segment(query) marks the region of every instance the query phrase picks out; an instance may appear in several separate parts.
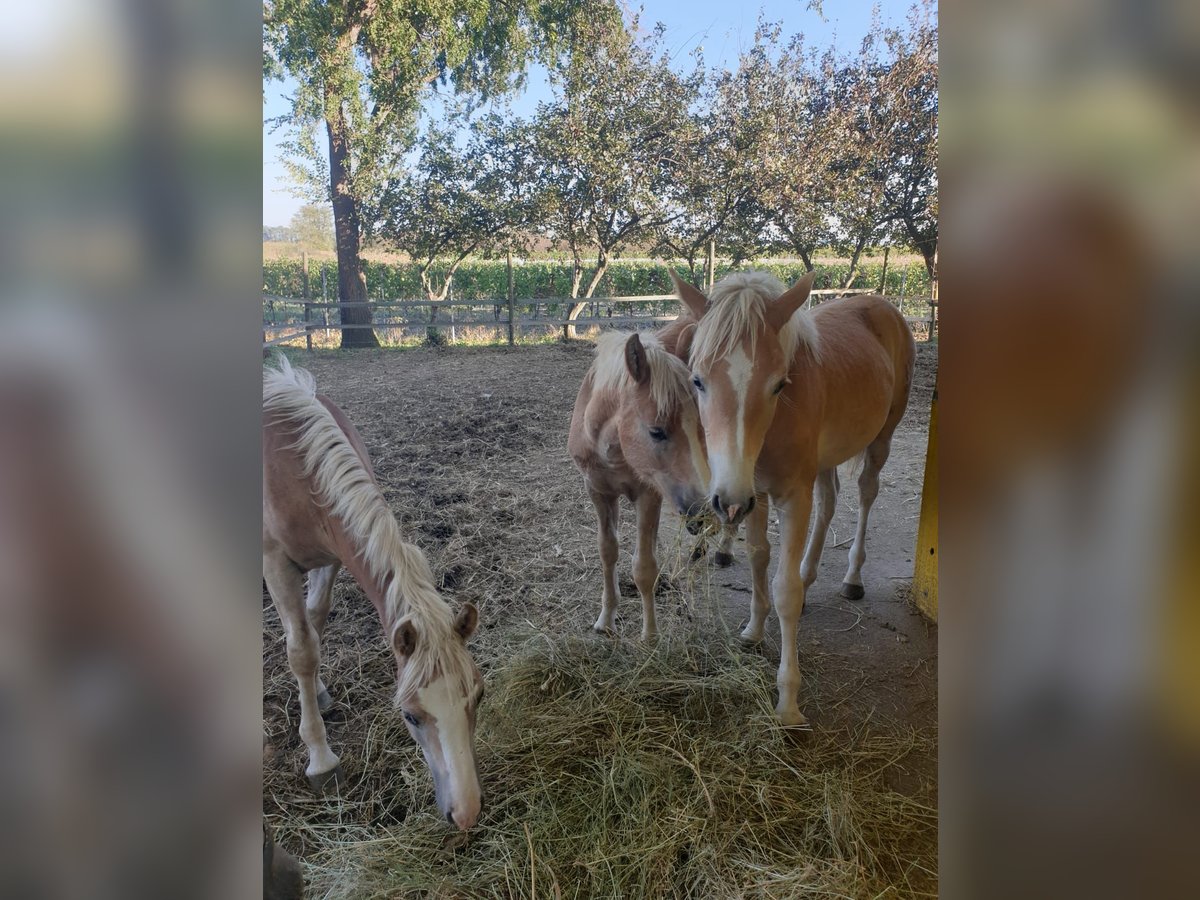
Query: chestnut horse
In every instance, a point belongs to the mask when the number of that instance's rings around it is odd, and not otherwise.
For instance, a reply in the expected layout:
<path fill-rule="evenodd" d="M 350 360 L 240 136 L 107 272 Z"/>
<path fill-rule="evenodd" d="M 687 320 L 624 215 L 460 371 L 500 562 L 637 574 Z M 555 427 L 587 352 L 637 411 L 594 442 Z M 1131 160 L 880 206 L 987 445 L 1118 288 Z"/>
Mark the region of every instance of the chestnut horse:
<path fill-rule="evenodd" d="M 333 704 L 319 676 L 319 644 L 328 616 L 334 581 L 342 564 L 351 572 L 375 607 L 397 664 L 396 703 L 408 729 L 422 749 L 433 776 L 437 805 L 448 819 L 464 831 L 475 824 L 482 804 L 474 743 L 476 707 L 483 693 L 482 677 L 465 646 L 479 619 L 475 606 L 466 603 L 456 615 L 437 592 L 429 565 L 421 549 L 405 541 L 377 483 L 360 435 L 338 407 L 316 391 L 312 375 L 280 358 L 278 368 L 263 371 L 263 573 L 286 635 L 288 659 L 299 686 L 301 716 L 299 730 L 310 754 L 306 774 L 317 789 L 340 779 L 339 759 L 329 747 L 320 712 Z M 307 599 L 302 580 L 308 572 Z"/>
<path fill-rule="evenodd" d="M 709 476 L 689 370 L 683 362 L 664 347 L 657 336 L 607 332 L 598 338 L 595 358 L 579 390 L 570 427 L 568 450 L 582 473 L 597 514 L 603 578 L 602 610 L 593 628 L 601 633 L 613 629 L 619 594 L 615 571 L 618 552 L 617 529 L 620 497 L 628 497 L 637 511 L 638 538 L 634 558 L 634 579 L 643 603 L 642 637 L 647 640 L 656 633 L 654 591 L 658 573 L 656 548 L 661 506 L 664 498 L 683 516 L 702 508 Z"/>
<path fill-rule="evenodd" d="M 799 683 L 797 631 L 806 589 L 813 582 L 836 501 L 838 465 L 861 454 L 858 523 L 841 594 L 861 599 L 867 518 L 878 491 L 880 470 L 888 457 L 892 435 L 906 409 L 915 361 L 915 342 L 901 313 L 881 296 L 856 296 L 804 310 L 816 273 L 805 276 L 790 290 L 765 272 L 731 274 L 713 287 L 710 298 L 673 275 L 678 295 L 699 325 L 680 340 L 690 344 L 690 360 L 712 475 L 709 492 L 710 503 L 722 521 L 733 526 L 745 518 L 753 582 L 752 612 L 742 636 L 747 641 L 761 640 L 770 597 L 765 577 L 770 553 L 766 535 L 768 499 L 777 505 L 781 529 L 781 556 L 772 586 L 782 639 L 777 715 L 785 725 L 806 725 L 797 702 Z M 816 517 L 806 544 L 815 489 Z"/>

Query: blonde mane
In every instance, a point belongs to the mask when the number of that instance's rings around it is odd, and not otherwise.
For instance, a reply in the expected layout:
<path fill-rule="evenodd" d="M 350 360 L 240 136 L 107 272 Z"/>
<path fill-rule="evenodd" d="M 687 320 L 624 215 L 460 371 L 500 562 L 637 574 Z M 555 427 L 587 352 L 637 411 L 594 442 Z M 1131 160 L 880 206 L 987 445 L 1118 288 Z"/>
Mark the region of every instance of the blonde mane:
<path fill-rule="evenodd" d="M 639 334 L 650 372 L 650 391 L 659 415 L 669 416 L 691 401 L 691 374 L 686 364 L 665 349 L 654 334 Z M 598 391 L 611 390 L 620 392 L 633 386 L 625 358 L 625 346 L 633 332 L 611 331 L 600 335 L 596 341 L 595 358 L 592 366 L 594 390 Z"/>
<path fill-rule="evenodd" d="M 707 311 L 698 325 L 691 353 L 693 366 L 708 364 L 728 353 L 747 335 L 751 339 L 750 354 L 754 355 L 758 333 L 765 327 L 765 314 L 768 303 L 782 295 L 788 289 L 780 280 L 766 272 L 752 271 L 729 274 L 715 285 L 708 299 Z M 800 347 L 806 348 L 812 359 L 819 360 L 818 333 L 807 303 L 796 311 L 780 331 L 779 335 L 787 366 L 791 366 Z"/>
<path fill-rule="evenodd" d="M 394 626 L 405 616 L 410 616 L 418 635 L 414 652 L 401 669 L 397 690 L 397 701 L 407 697 L 441 673 L 461 680 L 464 693 L 473 687 L 473 673 L 465 647 L 454 632 L 454 613 L 437 592 L 429 562 L 420 548 L 404 540 L 399 525 L 377 484 L 330 411 L 317 399 L 315 381 L 307 370 L 294 368 L 285 357 L 279 356 L 276 368 L 263 369 L 263 411 L 290 425 L 298 437 L 291 446 L 301 457 L 304 474 L 314 480 L 318 502 L 341 521 L 374 578 L 385 587 L 384 632 L 390 644 Z"/>

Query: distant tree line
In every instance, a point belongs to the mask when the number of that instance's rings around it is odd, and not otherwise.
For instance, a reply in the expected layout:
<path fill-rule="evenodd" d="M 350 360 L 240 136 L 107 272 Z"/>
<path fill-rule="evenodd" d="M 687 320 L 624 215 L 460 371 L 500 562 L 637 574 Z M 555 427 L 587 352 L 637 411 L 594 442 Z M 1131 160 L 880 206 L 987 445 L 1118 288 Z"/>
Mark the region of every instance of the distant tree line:
<path fill-rule="evenodd" d="M 383 0 L 272 0 L 264 23 L 264 73 L 290 72 L 301 84 L 291 114 L 278 123 L 291 129 L 290 160 L 297 181 L 331 206 L 337 246 L 340 302 L 367 299 L 360 252 L 364 242 L 404 252 L 420 267 L 421 286 L 431 300 L 445 299 L 462 260 L 524 249 L 540 238 L 566 250 L 572 263 L 571 298 L 591 298 L 615 255 L 637 247 L 687 269 L 695 281 L 711 244 L 734 263 L 770 255 L 796 255 L 810 270 L 815 249 L 829 246 L 849 261 L 844 283 L 852 282 L 864 250 L 883 243 L 920 253 L 932 284 L 937 279 L 937 28 L 931 4 L 914 7 L 904 28 L 885 28 L 877 21 L 852 55 L 808 48 L 800 35 L 785 37 L 778 24 L 762 22 L 733 72 L 707 66 L 700 50 L 682 67 L 665 52 L 662 28 L 646 30 L 612 3 L 595 0 L 523 0 L 503 5 L 436 0 L 418 5 Z M 536 58 L 550 71 L 552 96 L 527 119 L 481 107 L 481 102 L 519 86 L 526 64 Z M 419 131 L 417 116 L 427 89 L 451 84 L 461 102 L 449 104 L 445 117 Z M 369 308 L 343 308 L 343 321 L 369 323 Z M 374 341 L 367 328 L 344 332 L 345 343 Z M 328 147 L 328 166 L 317 142 L 322 123 Z"/>

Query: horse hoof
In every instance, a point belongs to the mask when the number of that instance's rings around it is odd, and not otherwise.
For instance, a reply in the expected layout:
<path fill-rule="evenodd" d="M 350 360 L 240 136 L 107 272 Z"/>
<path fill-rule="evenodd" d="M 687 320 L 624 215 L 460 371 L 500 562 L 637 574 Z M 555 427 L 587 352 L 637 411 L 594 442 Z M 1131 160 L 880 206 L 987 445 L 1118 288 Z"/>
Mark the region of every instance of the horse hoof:
<path fill-rule="evenodd" d="M 850 600 L 861 600 L 865 595 L 865 591 L 862 585 L 848 583 L 844 582 L 839 593 L 843 597 Z"/>
<path fill-rule="evenodd" d="M 764 639 L 763 633 L 755 633 L 748 630 L 743 630 L 739 636 L 739 642 L 746 647 L 755 647 L 762 643 Z"/>
<path fill-rule="evenodd" d="M 693 550 L 690 558 L 693 563 L 703 558 L 707 552 L 706 548 L 702 545 L 698 545 Z"/>
<path fill-rule="evenodd" d="M 720 568 L 726 568 L 732 565 L 734 561 L 734 558 L 732 554 L 719 551 L 715 553 L 714 560 L 716 566 Z"/>
<path fill-rule="evenodd" d="M 338 791 L 345 783 L 345 777 L 339 762 L 331 771 L 307 776 L 310 785 L 316 794 L 323 795 Z"/>
<path fill-rule="evenodd" d="M 335 705 L 331 696 L 327 690 L 322 690 L 318 695 L 317 699 L 319 712 L 322 714 L 328 713 Z"/>
<path fill-rule="evenodd" d="M 775 710 L 782 726 L 789 727 L 805 728 L 809 727 L 809 723 L 805 716 L 797 708 Z"/>

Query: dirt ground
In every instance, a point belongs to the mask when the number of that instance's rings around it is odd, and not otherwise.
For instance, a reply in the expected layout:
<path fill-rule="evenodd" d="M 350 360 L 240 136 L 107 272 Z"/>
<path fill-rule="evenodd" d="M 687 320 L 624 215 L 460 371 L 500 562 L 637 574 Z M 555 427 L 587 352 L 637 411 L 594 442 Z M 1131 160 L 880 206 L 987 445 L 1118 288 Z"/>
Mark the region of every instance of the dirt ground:
<path fill-rule="evenodd" d="M 294 354 L 360 429 L 389 502 L 409 537 L 427 552 L 448 601 L 472 600 L 480 609 L 480 630 L 471 644 L 485 674 L 515 635 L 585 633 L 597 615 L 601 588 L 593 509 L 565 447 L 574 396 L 592 357 L 589 344 L 504 349 L 464 348 Z M 838 596 L 856 516 L 857 486 L 843 473 L 841 497 L 816 582 L 809 591 L 800 627 L 803 681 L 799 703 L 815 728 L 834 729 L 884 723 L 935 736 L 937 719 L 937 631 L 908 602 L 930 403 L 937 363 L 936 345 L 921 343 L 910 407 L 897 432 L 869 527 L 864 601 L 851 602 Z M 354 725 L 365 706 L 390 703 L 395 673 L 373 610 L 349 576 L 341 574 L 323 647 L 322 673 L 338 706 L 328 720 L 330 742 L 349 770 L 368 735 Z M 659 599 L 659 629 L 666 633 L 686 619 L 709 621 L 714 641 L 732 640 L 748 615 L 751 579 L 742 540 L 735 546 L 735 564 L 726 570 L 689 559 L 694 541 L 673 515 L 664 514 L 659 553 L 664 572 Z M 264 595 L 264 724 L 273 753 L 265 760 L 267 782 L 294 784 L 296 795 L 304 796 L 305 752 L 297 734 L 298 705 L 277 616 Z M 618 617 L 619 640 L 637 640 L 641 607 L 629 574 L 633 511 L 623 504 L 619 570 L 625 598 Z M 936 804 L 936 756 L 908 761 L 914 782 L 906 787 Z M 778 662 L 778 627 L 772 612 L 762 652 L 772 664 Z M 266 790 L 266 813 L 296 800 Z M 769 531 L 778 545 L 774 514 Z"/>

